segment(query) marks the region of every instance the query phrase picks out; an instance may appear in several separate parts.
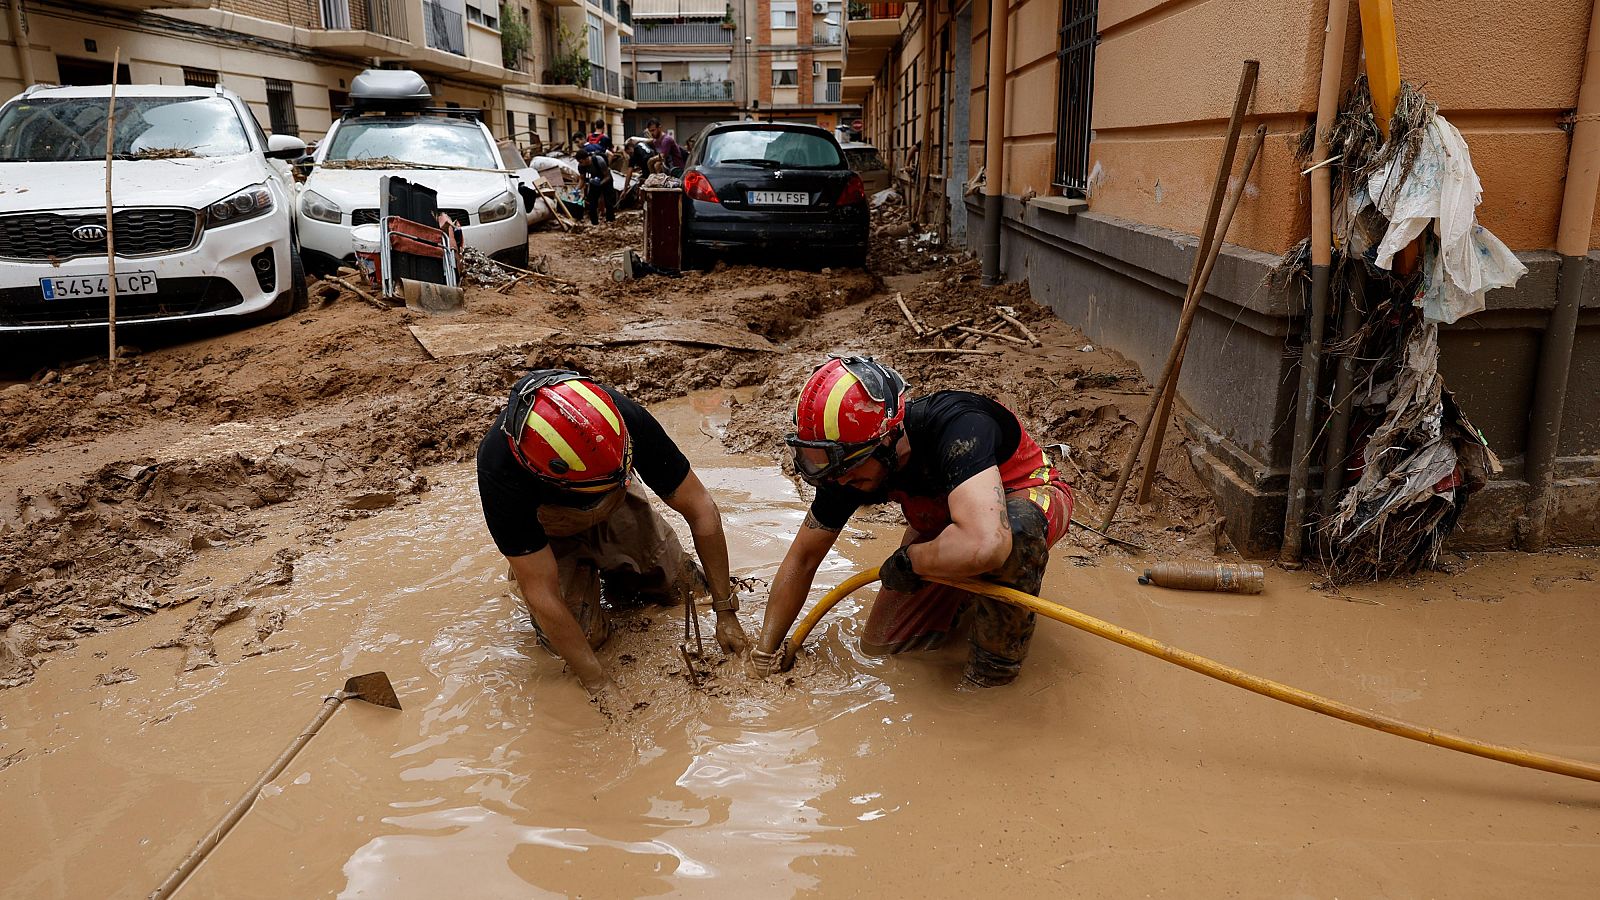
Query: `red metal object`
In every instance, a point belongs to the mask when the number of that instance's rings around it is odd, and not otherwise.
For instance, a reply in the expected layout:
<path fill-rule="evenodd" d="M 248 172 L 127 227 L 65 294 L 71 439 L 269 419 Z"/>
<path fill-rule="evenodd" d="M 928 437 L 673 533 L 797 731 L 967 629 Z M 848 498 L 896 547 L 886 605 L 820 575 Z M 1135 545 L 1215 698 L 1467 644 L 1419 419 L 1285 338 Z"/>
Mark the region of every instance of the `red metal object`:
<path fill-rule="evenodd" d="M 644 188 L 644 231 L 645 261 L 651 265 L 663 269 L 678 270 L 683 267 L 683 238 L 682 215 L 683 191 L 677 188 Z"/>

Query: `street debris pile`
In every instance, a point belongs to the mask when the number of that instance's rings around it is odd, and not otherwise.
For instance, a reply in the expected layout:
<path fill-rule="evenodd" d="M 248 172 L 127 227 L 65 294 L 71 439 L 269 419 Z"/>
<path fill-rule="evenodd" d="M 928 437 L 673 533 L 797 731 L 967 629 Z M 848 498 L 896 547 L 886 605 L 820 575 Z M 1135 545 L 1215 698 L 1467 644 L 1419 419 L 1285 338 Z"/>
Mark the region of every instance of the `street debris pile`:
<path fill-rule="evenodd" d="M 1368 581 L 1405 575 L 1434 565 L 1467 502 L 1501 467 L 1484 438 L 1455 403 L 1438 370 L 1438 327 L 1483 309 L 1486 291 L 1515 283 L 1527 270 L 1495 236 L 1477 225 L 1473 212 L 1481 190 L 1464 140 L 1414 85 L 1403 86 L 1387 143 L 1378 129 L 1364 78 L 1346 96 L 1332 139 L 1336 243 L 1330 322 L 1339 323 L 1349 305 L 1358 310 L 1355 330 L 1330 342 L 1328 384 L 1341 358 L 1353 361 L 1353 426 L 1337 510 L 1314 526 L 1318 549 L 1331 576 L 1338 582 Z M 1282 281 L 1305 276 L 1309 258 L 1303 246 L 1292 253 L 1275 277 Z M 1398 257 L 1417 239 L 1421 257 L 1414 271 L 1406 271 Z"/>
<path fill-rule="evenodd" d="M 912 220 L 909 211 L 899 193 L 890 188 L 873 195 L 873 220 L 869 266 L 871 270 L 885 276 L 924 272 L 936 267 L 959 260 L 964 254 L 950 252 L 942 246 L 937 232 L 920 228 Z"/>

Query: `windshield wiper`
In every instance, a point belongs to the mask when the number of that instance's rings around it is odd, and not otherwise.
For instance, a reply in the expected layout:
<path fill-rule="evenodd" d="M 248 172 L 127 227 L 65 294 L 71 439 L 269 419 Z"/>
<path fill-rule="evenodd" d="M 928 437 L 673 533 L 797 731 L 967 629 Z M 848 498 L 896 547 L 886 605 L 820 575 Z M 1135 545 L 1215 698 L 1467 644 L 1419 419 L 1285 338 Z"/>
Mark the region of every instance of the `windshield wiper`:
<path fill-rule="evenodd" d="M 717 165 L 746 165 L 766 169 L 774 169 L 781 168 L 783 164 L 778 161 L 762 158 L 750 158 L 748 159 L 733 159 L 721 160 Z"/>

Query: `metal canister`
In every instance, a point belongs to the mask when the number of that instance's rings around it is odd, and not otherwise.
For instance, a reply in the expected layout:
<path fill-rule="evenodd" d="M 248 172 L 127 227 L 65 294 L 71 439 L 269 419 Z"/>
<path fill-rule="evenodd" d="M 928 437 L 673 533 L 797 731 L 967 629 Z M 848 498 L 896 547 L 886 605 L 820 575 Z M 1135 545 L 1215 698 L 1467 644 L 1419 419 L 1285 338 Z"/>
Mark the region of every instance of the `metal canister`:
<path fill-rule="evenodd" d="M 1195 590 L 1255 594 L 1264 591 L 1264 570 L 1259 564 L 1241 563 L 1167 562 L 1157 564 L 1150 568 L 1138 579 L 1140 583 L 1181 590 Z"/>

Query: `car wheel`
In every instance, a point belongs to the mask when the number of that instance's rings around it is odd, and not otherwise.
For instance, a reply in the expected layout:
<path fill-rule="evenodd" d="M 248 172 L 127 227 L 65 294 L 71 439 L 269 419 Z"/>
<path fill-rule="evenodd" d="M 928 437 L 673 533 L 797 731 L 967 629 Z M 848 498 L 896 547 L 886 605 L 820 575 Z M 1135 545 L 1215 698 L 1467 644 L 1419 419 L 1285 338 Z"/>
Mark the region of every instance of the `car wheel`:
<path fill-rule="evenodd" d="M 862 247 L 851 249 L 842 254 L 842 260 L 845 266 L 851 268 L 865 268 L 869 251 L 867 247 L 863 246 Z"/>
<path fill-rule="evenodd" d="M 492 255 L 492 259 L 513 267 L 525 270 L 529 268 L 530 260 L 530 252 L 528 244 L 524 242 L 521 246 L 498 251 Z"/>

